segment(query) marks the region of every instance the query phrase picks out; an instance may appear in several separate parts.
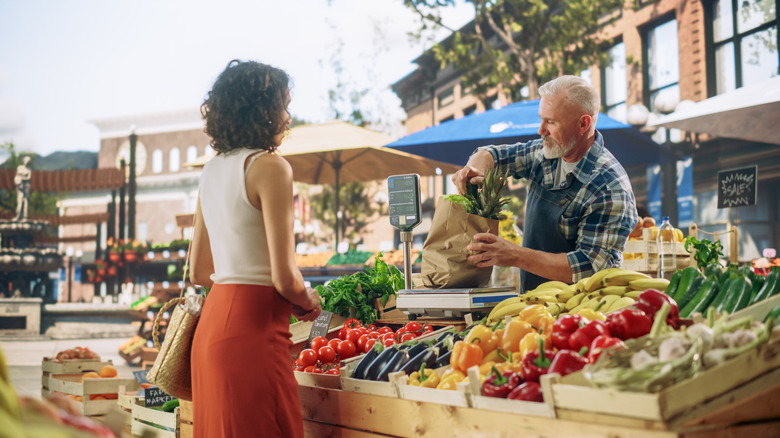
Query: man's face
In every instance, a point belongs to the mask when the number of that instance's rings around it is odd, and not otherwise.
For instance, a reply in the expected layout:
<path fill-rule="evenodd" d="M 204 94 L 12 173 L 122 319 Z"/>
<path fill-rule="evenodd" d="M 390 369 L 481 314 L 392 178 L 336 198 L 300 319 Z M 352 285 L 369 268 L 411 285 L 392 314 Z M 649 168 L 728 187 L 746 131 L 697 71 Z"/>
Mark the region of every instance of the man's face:
<path fill-rule="evenodd" d="M 538 132 L 541 135 L 544 142 L 544 156 L 549 159 L 563 157 L 567 155 L 575 148 L 577 139 L 578 113 L 572 108 L 565 104 L 562 97 L 554 96 L 552 97 L 542 97 L 539 108 L 539 115 L 542 120 L 540 128 Z"/>

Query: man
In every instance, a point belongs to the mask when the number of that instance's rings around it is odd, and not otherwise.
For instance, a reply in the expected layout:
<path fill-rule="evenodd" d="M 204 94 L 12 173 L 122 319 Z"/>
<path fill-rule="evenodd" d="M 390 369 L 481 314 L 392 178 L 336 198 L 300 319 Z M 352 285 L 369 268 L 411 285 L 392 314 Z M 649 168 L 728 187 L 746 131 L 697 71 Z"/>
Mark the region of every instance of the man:
<path fill-rule="evenodd" d="M 539 131 L 541 138 L 530 142 L 478 148 L 463 169 L 455 173 L 452 180 L 462 195 L 466 193 L 466 183 L 482 184 L 486 170 L 497 166 L 506 167 L 512 176 L 529 180 L 522 248 L 490 233 L 478 233 L 467 249 L 478 253 L 467 258 L 479 267 L 496 266 L 516 266 L 521 268 L 521 288 L 528 292 L 549 279 L 572 283 L 608 267 L 620 266 L 626 241 L 638 220 L 633 192 L 625 170 L 604 146 L 602 134 L 595 130 L 600 100 L 595 89 L 584 79 L 574 76 L 562 76 L 543 85 L 539 90 L 541 96 L 539 115 L 542 120 Z"/>

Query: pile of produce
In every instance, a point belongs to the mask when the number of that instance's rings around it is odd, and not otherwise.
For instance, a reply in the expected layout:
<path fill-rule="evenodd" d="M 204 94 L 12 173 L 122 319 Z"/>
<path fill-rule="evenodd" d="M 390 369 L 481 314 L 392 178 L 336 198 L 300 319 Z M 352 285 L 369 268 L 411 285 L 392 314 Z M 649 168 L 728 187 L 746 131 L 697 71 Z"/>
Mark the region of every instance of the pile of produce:
<path fill-rule="evenodd" d="M 361 265 L 366 263 L 373 254 L 371 251 L 361 251 L 350 249 L 344 253 L 336 253 L 327 261 L 326 265 Z"/>
<path fill-rule="evenodd" d="M 493 308 L 487 319 L 487 323 L 492 324 L 501 320 L 506 316 L 515 316 L 523 309 L 534 304 L 543 304 L 552 316 L 564 314 L 578 314 L 583 313 L 590 318 L 605 319 L 603 314 L 632 306 L 641 292 L 647 289 L 657 289 L 664 290 L 669 284 L 669 280 L 652 278 L 643 273 L 617 268 L 607 268 L 581 280 L 571 285 L 558 281 L 547 281 L 533 290 L 514 298 L 510 298 L 501 302 Z"/>
<path fill-rule="evenodd" d="M 113 378 L 118 376 L 117 369 L 111 365 L 105 365 L 98 371 L 84 371 L 78 381 L 80 383 L 87 379 Z M 118 393 L 107 393 L 105 394 L 90 394 L 89 400 L 114 400 L 118 398 Z M 58 394 L 78 402 L 82 402 L 82 396 L 71 394 L 58 393 Z"/>
<path fill-rule="evenodd" d="M 75 359 L 80 360 L 89 359 L 100 360 L 100 356 L 98 354 L 87 347 L 82 347 L 78 346 L 73 348 L 68 349 L 58 352 L 53 360 L 53 361 L 57 362 L 61 362 L 64 360 L 70 360 Z"/>
<path fill-rule="evenodd" d="M 374 322 L 379 314 L 374 302 L 378 299 L 383 307 L 391 296 L 395 296 L 398 290 L 404 288 L 404 279 L 397 267 L 389 265 L 382 260 L 381 251 L 375 258 L 373 267 L 365 266 L 363 272 L 358 272 L 348 276 L 343 276 L 330 281 L 324 286 L 320 285 L 315 287 L 322 299 L 322 309 L 348 317 L 353 317 L 370 324 Z"/>
<path fill-rule="evenodd" d="M 303 350 L 295 359 L 293 365 L 295 371 L 330 374 L 340 374 L 341 361 L 359 355 L 378 349 L 401 343 L 406 343 L 433 331 L 433 327 L 428 324 L 422 324 L 412 321 L 395 331 L 386 326 L 377 328 L 374 324 L 362 324 L 356 319 L 349 319 L 340 330 L 337 338 L 329 340 L 323 336 L 315 337 L 310 344 L 310 348 Z"/>
<path fill-rule="evenodd" d="M 487 169 L 485 173 L 484 180 L 481 188 L 475 184 L 467 183 L 467 193 L 464 195 L 455 194 L 445 195 L 442 197 L 453 203 L 463 206 L 466 213 L 472 214 L 490 219 L 494 219 L 498 220 L 503 207 L 511 200 L 507 197 L 500 197 L 507 183 L 508 174 L 505 169 Z"/>

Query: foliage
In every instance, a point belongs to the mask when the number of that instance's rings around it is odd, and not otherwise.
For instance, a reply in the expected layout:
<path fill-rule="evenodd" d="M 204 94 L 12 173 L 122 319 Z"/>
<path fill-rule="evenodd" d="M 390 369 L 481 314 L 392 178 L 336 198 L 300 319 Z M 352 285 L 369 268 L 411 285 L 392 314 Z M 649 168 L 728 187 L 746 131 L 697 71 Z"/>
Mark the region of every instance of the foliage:
<path fill-rule="evenodd" d="M 604 42 L 596 35 L 603 23 L 601 18 L 623 6 L 623 0 L 465 0 L 474 7 L 475 20 L 460 30 L 451 29 L 441 20 L 440 9 L 456 5 L 454 0 L 404 0 L 404 4 L 415 12 L 421 20 L 419 36 L 431 26 L 447 28 L 453 32 L 452 37 L 433 47 L 432 55 L 442 70 L 450 64 L 463 73 L 462 79 L 464 88 L 483 98 L 497 88 L 509 93 L 518 101 L 523 87 L 528 86 L 528 98 L 538 98 L 538 85 L 563 74 L 578 74 L 593 63 L 606 61 Z"/>
<path fill-rule="evenodd" d="M 57 197 L 50 193 L 33 191 L 30 195 L 29 204 L 29 212 L 28 217 L 53 215 L 57 215 Z M 30 169 L 34 171 L 36 167 L 35 166 L 34 154 L 22 153 L 17 152 L 12 142 L 6 142 L 0 146 L 0 148 L 8 152 L 9 156 L 3 164 L 3 167 L 15 169 L 21 164 L 24 157 L 29 155 L 34 158 L 30 161 Z M 16 189 L 0 191 L 0 213 L 11 214 L 16 214 L 17 193 Z"/>
<path fill-rule="evenodd" d="M 723 257 L 723 246 L 719 240 L 713 242 L 706 239 L 698 240 L 695 236 L 690 236 L 685 239 L 684 249 L 689 252 L 695 251 L 693 255 L 699 269 L 702 270 L 707 266 L 711 264 L 718 264 L 720 257 Z"/>
<path fill-rule="evenodd" d="M 505 172 L 501 175 L 499 170 L 488 169 L 485 173 L 484 182 L 481 190 L 474 184 L 467 183 L 467 187 L 468 191 L 466 195 L 453 194 L 444 196 L 450 201 L 462 205 L 467 213 L 476 215 L 490 219 L 499 219 L 499 215 L 502 209 L 511 199 L 507 197 L 501 197 L 501 194 L 505 187 L 508 174 Z"/>
<path fill-rule="evenodd" d="M 352 242 L 359 240 L 359 232 L 372 222 L 372 218 L 379 213 L 379 209 L 372 201 L 373 197 L 369 192 L 369 188 L 366 183 L 345 183 L 340 185 L 339 200 L 341 215 L 339 234 L 342 238 Z M 310 202 L 314 218 L 320 221 L 327 230 L 333 230 L 336 225 L 335 200 L 335 186 L 323 186 L 321 192 L 312 196 Z"/>
<path fill-rule="evenodd" d="M 329 282 L 324 286 L 320 285 L 316 287 L 317 291 L 322 298 L 322 309 L 345 316 L 353 316 L 365 323 L 373 323 L 379 314 L 373 304 L 378 298 L 384 307 L 391 295 L 396 295 L 396 292 L 404 287 L 404 279 L 397 267 L 387 265 L 382 259 L 381 251 L 375 258 L 374 267 L 366 266 L 364 272 L 358 272 L 349 276 L 343 276 Z M 353 309 L 355 313 L 351 315 Z"/>

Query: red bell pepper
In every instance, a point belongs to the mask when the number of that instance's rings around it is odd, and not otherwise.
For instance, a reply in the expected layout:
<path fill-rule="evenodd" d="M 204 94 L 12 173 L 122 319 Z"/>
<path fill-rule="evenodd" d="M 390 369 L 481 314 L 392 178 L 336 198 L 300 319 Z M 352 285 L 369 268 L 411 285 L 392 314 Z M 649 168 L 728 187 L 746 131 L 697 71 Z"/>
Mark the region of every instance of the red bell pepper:
<path fill-rule="evenodd" d="M 574 332 L 569 339 L 569 346 L 571 350 L 580 351 L 584 346 L 589 348 L 592 342 L 597 336 L 604 335 L 610 335 L 609 329 L 604 321 L 599 320 L 595 320 L 588 323 Z"/>
<path fill-rule="evenodd" d="M 676 301 L 671 297 L 662 292 L 652 289 L 648 289 L 638 295 L 635 307 L 644 312 L 649 318 L 653 319 L 656 313 L 662 306 L 665 302 L 670 304 L 670 308 L 669 313 L 666 318 L 666 323 L 676 330 L 679 324 L 679 310 Z"/>
<path fill-rule="evenodd" d="M 544 348 L 544 337 L 539 337 L 539 349 L 530 351 L 526 355 L 523 359 L 522 364 L 522 378 L 528 382 L 538 382 L 541 375 L 546 374 L 551 363 L 556 354 L 553 350 L 547 349 Z"/>
<path fill-rule="evenodd" d="M 653 321 L 645 312 L 637 309 L 626 308 L 616 312 L 613 312 L 607 315 L 607 326 L 611 335 L 622 340 L 637 338 L 645 335 L 649 333 L 652 327 Z"/>
<path fill-rule="evenodd" d="M 569 339 L 572 333 L 589 322 L 589 320 L 578 314 L 565 314 L 556 320 L 553 326 L 551 338 L 553 345 L 560 350 L 571 348 L 569 346 Z"/>
<path fill-rule="evenodd" d="M 482 385 L 482 395 L 488 397 L 503 398 L 507 398 L 508 394 L 522 382 L 521 377 L 515 372 L 507 370 L 502 373 L 493 365 L 490 375 L 486 377 Z"/>
<path fill-rule="evenodd" d="M 506 398 L 514 400 L 519 400 L 537 402 L 543 402 L 544 400 L 541 385 L 537 382 L 526 382 L 513 389 Z"/>
<path fill-rule="evenodd" d="M 550 375 L 556 373 L 564 376 L 580 370 L 587 364 L 589 363 L 589 358 L 585 355 L 588 349 L 585 347 L 578 352 L 573 350 L 560 350 L 552 361 L 547 371 Z"/>
<path fill-rule="evenodd" d="M 603 350 L 613 346 L 618 346 L 615 348 L 620 349 L 625 348 L 625 344 L 619 338 L 607 336 L 599 336 L 594 339 L 591 345 L 588 356 L 590 363 L 596 363 L 601 354 Z"/>

